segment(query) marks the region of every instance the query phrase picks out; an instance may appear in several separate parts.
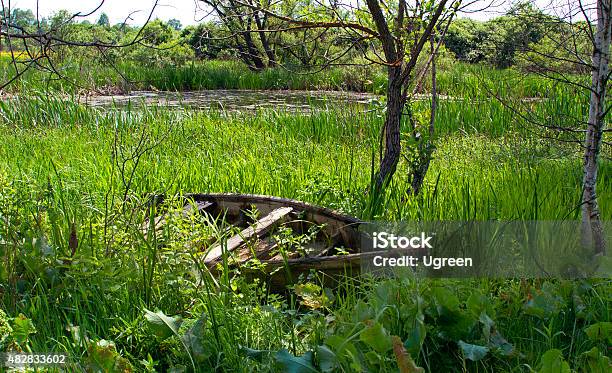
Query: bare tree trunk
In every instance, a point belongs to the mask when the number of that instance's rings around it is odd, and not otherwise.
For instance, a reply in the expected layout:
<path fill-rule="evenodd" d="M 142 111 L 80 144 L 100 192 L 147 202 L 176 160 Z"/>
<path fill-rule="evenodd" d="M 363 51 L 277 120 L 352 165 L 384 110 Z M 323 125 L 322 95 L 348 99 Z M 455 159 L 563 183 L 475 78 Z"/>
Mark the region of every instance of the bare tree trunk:
<path fill-rule="evenodd" d="M 255 70 L 262 70 L 266 67 L 260 55 L 260 53 L 251 37 L 251 30 L 249 25 L 247 32 L 242 33 L 243 38 L 245 42 L 248 54 L 253 66 Z"/>
<path fill-rule="evenodd" d="M 389 28 L 380 4 L 379 0 L 366 0 L 366 2 L 380 36 L 380 39 L 386 62 L 390 65 L 387 66 L 388 78 L 386 115 L 383 130 L 385 138 L 384 151 L 384 155 L 381 160 L 379 170 L 375 178 L 377 191 L 382 191 L 389 182 L 396 170 L 401 155 L 400 132 L 402 113 L 405 103 L 405 99 L 402 93 L 403 83 L 403 65 L 402 61 L 404 54 L 403 48 L 399 48 L 393 36 Z M 397 16 L 403 18 L 403 14 Z"/>
<path fill-rule="evenodd" d="M 258 69 L 254 64 L 251 58 L 250 54 L 244 45 L 242 45 L 238 37 L 236 36 L 234 37 L 235 41 L 236 49 L 237 49 L 239 56 L 243 62 L 250 70 L 254 71 L 258 71 Z"/>
<path fill-rule="evenodd" d="M 388 183 L 395 172 L 401 155 L 400 132 L 402 113 L 404 107 L 405 101 L 402 94 L 401 74 L 402 70 L 400 66 L 389 66 L 388 71 L 387 108 L 384 126 L 385 144 L 384 151 L 384 155 L 381 161 L 379 171 L 376 180 L 376 186 L 379 191 L 383 189 Z"/>
<path fill-rule="evenodd" d="M 264 50 L 268 59 L 268 67 L 275 67 L 277 64 L 274 52 L 271 47 L 268 39 L 266 35 L 266 31 L 264 31 L 266 27 L 267 22 L 265 14 L 263 20 L 259 16 L 256 11 L 254 14 L 256 25 L 258 29 L 258 34 Z"/>
<path fill-rule="evenodd" d="M 276 58 L 273 50 L 271 47 L 268 39 L 263 31 L 260 31 L 259 34 L 261 42 L 265 52 L 268 59 L 268 67 L 276 67 L 277 65 Z"/>
<path fill-rule="evenodd" d="M 609 55 L 612 31 L 611 0 L 598 0 L 597 7 L 597 30 L 594 40 L 594 47 L 592 56 L 593 64 L 592 79 L 588 123 L 585 142 L 582 205 L 582 235 L 583 243 L 588 247 L 593 247 L 596 254 L 601 255 L 605 254 L 606 244 L 598 205 L 596 188 L 598 167 L 598 159 L 605 123 L 605 116 L 606 110 L 605 99 L 608 76 Z"/>

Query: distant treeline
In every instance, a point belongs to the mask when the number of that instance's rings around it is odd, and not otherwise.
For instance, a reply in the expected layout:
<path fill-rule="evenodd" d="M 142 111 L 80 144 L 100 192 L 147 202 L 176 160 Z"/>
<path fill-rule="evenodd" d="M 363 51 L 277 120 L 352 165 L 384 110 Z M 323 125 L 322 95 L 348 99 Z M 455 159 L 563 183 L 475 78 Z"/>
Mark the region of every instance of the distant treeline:
<path fill-rule="evenodd" d="M 101 63 L 117 61 L 132 61 L 144 66 L 154 66 L 183 65 L 187 62 L 197 60 L 240 60 L 255 71 L 278 65 L 309 67 L 322 66 L 329 62 L 329 57 L 344 50 L 356 41 L 336 37 L 333 30 L 328 30 L 325 34 L 317 35 L 311 30 L 291 32 L 272 32 L 267 34 L 263 44 L 261 35 L 250 37 L 249 43 L 245 44 L 244 38 L 229 29 L 223 22 L 207 21 L 194 26 L 183 27 L 178 20 L 173 19 L 166 22 L 158 19 L 151 21 L 142 29 L 122 23 L 111 25 L 105 13 L 95 23 L 85 20 L 76 23 L 68 11 L 62 10 L 47 18 L 37 20 L 32 11 L 16 8 L 11 11 L 8 22 L 11 33 L 53 30 L 64 38 L 76 41 L 97 40 L 116 44 L 128 43 L 140 34 L 141 41 L 128 47 L 107 50 L 101 55 L 95 51 L 84 48 L 64 46 L 55 51 L 57 57 L 64 60 L 73 57 L 82 61 L 89 57 L 98 59 Z M 584 58 L 589 59 L 588 23 L 584 22 L 570 25 L 544 12 L 529 3 L 518 3 L 504 15 L 485 21 L 479 21 L 468 18 L 456 18 L 443 37 L 442 54 L 448 58 L 470 63 L 484 64 L 497 68 L 517 67 L 523 70 L 532 71 L 551 67 L 551 55 L 557 57 L 555 69 L 578 74 L 584 72 L 584 66 L 564 61 L 563 55 L 571 50 L 584 51 Z M 368 59 L 364 57 L 358 46 L 333 62 L 337 64 L 367 64 Z M 1 48 L 22 51 L 26 48 L 18 38 L 3 37 L 0 44 Z M 570 48 L 558 44 L 561 39 L 572 44 Z M 2 30 L 6 29 L 7 22 L 2 19 Z M 563 35 L 572 35 L 571 42 Z"/>

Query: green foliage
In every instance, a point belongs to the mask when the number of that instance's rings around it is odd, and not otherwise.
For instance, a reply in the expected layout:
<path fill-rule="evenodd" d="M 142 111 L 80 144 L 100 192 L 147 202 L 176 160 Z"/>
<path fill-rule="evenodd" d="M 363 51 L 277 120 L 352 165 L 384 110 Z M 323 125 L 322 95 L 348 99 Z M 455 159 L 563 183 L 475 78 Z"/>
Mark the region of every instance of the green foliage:
<path fill-rule="evenodd" d="M 316 349 L 320 370 L 325 373 L 333 371 L 339 367 L 338 359 L 334 352 L 330 350 L 327 346 L 323 345 L 319 345 Z"/>
<path fill-rule="evenodd" d="M 174 318 L 167 316 L 161 311 L 155 312 L 150 311 L 145 309 L 145 318 L 151 330 L 154 335 L 162 340 L 166 339 L 174 335 L 178 335 L 178 331 L 182 322 L 182 318 Z"/>
<path fill-rule="evenodd" d="M 360 340 L 373 349 L 379 353 L 383 353 L 389 351 L 392 347 L 391 339 L 389 334 L 380 323 L 375 322 L 371 321 L 366 321 L 366 326 L 364 330 L 360 333 Z"/>
<path fill-rule="evenodd" d="M 451 51 L 458 60 L 473 63 L 484 61 L 487 55 L 487 51 L 481 49 L 485 39 L 489 37 L 488 31 L 484 23 L 468 18 L 460 18 L 452 22 L 444 38 L 444 44 L 447 50 Z"/>
<path fill-rule="evenodd" d="M 599 322 L 588 326 L 585 330 L 585 332 L 591 340 L 596 341 L 601 341 L 607 343 L 608 345 L 612 344 L 612 322 Z"/>
<path fill-rule="evenodd" d="M 565 305 L 562 297 L 557 294 L 556 287 L 547 281 L 541 290 L 535 289 L 535 294 L 530 294 L 529 299 L 525 305 L 525 312 L 528 314 L 539 317 L 544 319 L 548 319 L 557 315 Z"/>
<path fill-rule="evenodd" d="M 512 66 L 516 63 L 516 54 L 532 43 L 537 43 L 543 38 L 546 31 L 545 26 L 548 16 L 528 2 L 518 2 L 506 15 L 483 22 L 467 19 L 458 19 L 452 23 L 444 40 L 446 48 L 454 53 L 457 59 L 473 63 L 486 62 L 498 68 L 506 68 Z"/>
<path fill-rule="evenodd" d="M 12 334 L 13 330 L 9 322 L 9 320 L 5 312 L 0 308 L 0 351 L 5 351 L 10 338 Z"/>
<path fill-rule="evenodd" d="M 36 333 L 36 329 L 31 319 L 28 318 L 21 313 L 12 320 L 12 336 L 14 340 L 21 349 L 25 348 L 30 338 L 30 335 Z"/>
<path fill-rule="evenodd" d="M 174 18 L 167 21 L 168 25 L 176 31 L 179 31 L 183 28 L 181 23 L 178 19 L 174 19 Z"/>
<path fill-rule="evenodd" d="M 588 367 L 589 372 L 598 373 L 604 373 L 612 371 L 612 362 L 609 357 L 600 352 L 597 347 L 593 347 L 592 349 L 582 354 L 582 356 L 586 361 L 586 367 Z"/>
<path fill-rule="evenodd" d="M 563 355 L 561 351 L 557 349 L 552 349 L 545 352 L 542 356 L 538 373 L 572 373 L 568 363 L 564 360 Z"/>
<path fill-rule="evenodd" d="M 171 42 L 174 36 L 174 30 L 171 26 L 164 22 L 158 19 L 155 19 L 147 24 L 142 30 L 143 40 L 145 43 L 156 46 L 160 46 L 166 43 Z"/>
<path fill-rule="evenodd" d="M 229 58 L 233 56 L 233 46 L 227 32 L 219 24 L 212 22 L 203 22 L 195 26 L 188 26 L 182 31 L 181 35 L 189 44 L 194 51 L 196 57 L 200 59 L 215 59 L 224 57 Z"/>
<path fill-rule="evenodd" d="M 314 309 L 318 309 L 329 306 L 331 304 L 331 300 L 323 290 L 321 287 L 315 284 L 308 282 L 309 283 L 295 285 L 294 291 L 301 299 L 301 303 L 305 306 Z"/>
<path fill-rule="evenodd" d="M 264 283 L 247 280 L 238 270 L 216 279 L 191 271 L 203 245 L 218 233 L 203 216 L 177 216 L 155 237 L 143 237 L 141 227 L 147 217 L 147 193 L 222 192 L 261 193 L 301 199 L 363 217 L 367 214 L 369 171 L 382 122 L 381 106 L 373 104 L 368 114 L 329 104 L 328 112 L 296 113 L 268 110 L 240 113 L 158 107 L 93 109 L 51 94 L 32 95 L 0 103 L 0 248 L 0 300 L 11 330 L 4 346 L 14 341 L 14 320 L 30 320 L 37 330 L 22 345 L 34 351 L 51 351 L 60 347 L 98 371 L 131 365 L 134 371 L 266 371 L 290 369 L 312 371 L 388 371 L 417 372 L 502 371 L 526 367 L 591 371 L 609 365 L 604 349 L 609 341 L 610 284 L 608 280 L 561 281 L 473 279 L 455 280 L 344 278 L 330 291 L 315 272 L 295 285 L 283 296 L 270 294 Z M 417 197 L 406 194 L 405 164 L 401 165 L 375 219 L 391 220 L 469 220 L 558 219 L 577 218 L 581 176 L 579 152 L 568 146 L 553 146 L 533 134 L 533 130 L 497 102 L 486 98 L 487 88 L 496 87 L 504 97 L 541 96 L 548 99 L 529 103 L 536 114 L 544 117 L 561 112 L 563 117 L 582 116 L 585 96 L 574 90 L 554 90 L 544 81 L 510 70 L 496 71 L 460 64 L 439 77 L 441 90 L 465 98 L 461 101 L 439 101 L 436 150 L 422 193 Z M 184 70 L 152 68 L 150 74 L 160 73 L 156 84 L 182 84 L 255 87 L 307 86 L 321 84 L 332 72 L 302 80 L 275 70 L 254 74 L 232 62 L 207 61 Z M 604 219 L 612 218 L 610 164 L 604 159 L 600 166 L 600 209 Z M 301 248 L 316 232 L 296 233 L 288 229 L 276 235 L 287 248 Z M 134 172 L 131 186 L 126 188 L 116 161 Z M 135 161 L 131 156 L 142 139 L 148 151 Z M 426 118 L 426 102 L 414 102 L 413 111 Z M 69 242 L 73 226 L 79 243 L 73 256 Z M 177 208 L 171 200 L 162 208 L 172 211 Z M 135 76 L 145 70 L 130 65 Z M 146 311 L 142 309 L 163 309 L 165 313 Z"/>
<path fill-rule="evenodd" d="M 465 359 L 468 359 L 472 361 L 477 361 L 482 359 L 488 354 L 489 350 L 486 346 L 482 346 L 471 344 L 466 343 L 460 340 L 458 343 L 459 346 Z"/>
<path fill-rule="evenodd" d="M 188 348 L 188 350 L 198 364 L 204 363 L 207 359 L 211 357 L 213 348 L 210 345 L 210 341 L 206 337 L 207 318 L 204 313 L 187 331 L 181 338 L 183 342 Z"/>
<path fill-rule="evenodd" d="M 113 373 L 125 373 L 132 372 L 133 370 L 132 366 L 128 360 L 123 357 L 118 353 L 114 342 L 105 340 L 99 340 L 89 346 L 87 353 L 86 366 L 88 372 L 100 373 L 104 372 Z"/>
<path fill-rule="evenodd" d="M 110 27 L 110 24 L 108 16 L 106 13 L 102 13 L 99 18 L 97 22 L 98 27 L 99 26 L 106 27 Z"/>
<path fill-rule="evenodd" d="M 584 22 L 575 22 L 571 24 L 555 23 L 553 29 L 547 31 L 546 36 L 538 40 L 532 41 L 525 50 L 517 54 L 517 67 L 527 72 L 546 73 L 547 75 L 559 77 L 569 74 L 590 74 L 590 67 L 583 61 L 589 61 L 591 57 L 593 47 L 591 42 L 589 25 Z M 571 39 L 572 43 L 571 47 L 560 47 L 560 42 Z"/>
<path fill-rule="evenodd" d="M 314 373 L 319 371 L 312 365 L 313 358 L 312 352 L 307 352 L 302 356 L 297 357 L 290 354 L 285 348 L 275 354 L 275 358 L 277 362 L 281 368 L 281 371 L 289 373 Z"/>

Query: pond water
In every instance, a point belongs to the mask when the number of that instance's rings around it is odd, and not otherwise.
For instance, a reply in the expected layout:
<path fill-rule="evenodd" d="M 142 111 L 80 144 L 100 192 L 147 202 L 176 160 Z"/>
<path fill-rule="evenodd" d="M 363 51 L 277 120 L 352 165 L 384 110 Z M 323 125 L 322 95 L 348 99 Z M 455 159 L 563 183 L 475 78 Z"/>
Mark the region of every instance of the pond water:
<path fill-rule="evenodd" d="M 186 107 L 194 109 L 217 109 L 229 111 L 251 111 L 263 108 L 272 108 L 285 111 L 308 112 L 314 110 L 325 110 L 330 107 L 337 107 L 341 106 L 365 109 L 372 101 L 378 99 L 376 95 L 364 93 L 329 91 L 245 90 L 209 90 L 205 91 L 171 92 L 137 91 L 124 95 L 100 96 L 92 96 L 82 99 L 86 104 L 96 107 L 110 107 L 125 108 L 129 106 L 136 107 L 144 105 L 156 105 L 174 107 Z"/>

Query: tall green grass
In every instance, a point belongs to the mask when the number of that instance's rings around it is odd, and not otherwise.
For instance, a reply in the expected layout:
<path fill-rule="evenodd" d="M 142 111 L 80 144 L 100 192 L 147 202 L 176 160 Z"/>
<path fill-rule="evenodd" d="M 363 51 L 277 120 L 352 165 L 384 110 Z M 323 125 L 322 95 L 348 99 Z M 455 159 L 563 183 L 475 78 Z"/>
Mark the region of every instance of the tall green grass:
<path fill-rule="evenodd" d="M 90 347 L 104 339 L 116 342 L 118 352 L 140 371 L 155 363 L 158 371 L 195 366 L 198 371 L 282 371 L 274 354 L 283 349 L 298 356 L 325 344 L 339 356 L 349 356 L 339 348 L 350 343 L 362 367 L 382 371 L 397 371 L 397 363 L 391 351 L 378 352 L 361 333 L 373 325 L 406 341 L 424 337 L 412 354 L 417 363 L 431 371 L 520 371 L 522 366 L 538 367 L 546 350 L 560 349 L 566 361 L 575 369 L 588 369 L 584 353 L 595 347 L 606 352 L 606 342 L 590 338 L 585 330 L 600 321 L 610 322 L 610 283 L 606 280 L 563 282 L 480 280 L 455 281 L 344 279 L 338 289 L 325 291 L 331 303 L 317 310 L 307 305 L 303 292 L 288 288 L 288 296 L 273 295 L 234 271 L 214 281 L 192 273 L 198 243 L 212 235 L 210 223 L 194 217 L 172 223 L 158 235 L 141 233 L 148 211 L 149 193 L 222 192 L 259 193 L 301 199 L 365 218 L 400 220 L 578 219 L 579 215 L 581 164 L 579 148 L 548 142 L 515 113 L 494 100 L 469 102 L 441 101 L 438 113 L 436 151 L 423 191 L 417 198 L 407 193 L 408 171 L 403 162 L 376 215 L 370 215 L 368 190 L 383 118 L 381 111 L 354 112 L 341 107 L 305 114 L 266 110 L 251 113 L 175 110 L 157 106 L 132 110 L 92 109 L 52 94 L 5 100 L 0 107 L 0 251 L 0 305 L 12 318 L 24 313 L 38 330 L 23 344 L 33 351 L 66 351 L 81 363 L 72 370 L 82 369 L 95 356 Z M 152 331 L 144 315 L 145 309 L 183 317 L 186 321 L 177 334 L 183 336 L 195 325 L 200 325 L 197 350 L 186 348 L 177 335 L 162 339 Z M 457 341 L 486 346 L 486 326 L 490 337 L 497 332 L 517 350 L 513 354 L 491 351 L 484 360 L 471 361 L 462 353 Z M 563 96 L 534 103 L 534 116 L 561 112 L 583 116 L 582 99 Z M 603 158 L 598 187 L 602 217 L 612 219 L 611 164 Z M 318 277 L 301 279 L 317 300 L 323 297 L 323 289 L 317 289 Z M 427 116 L 426 101 L 413 104 L 418 115 Z M 357 363 L 341 360 L 344 371 L 355 369 Z M 79 239 L 76 249 L 70 244 L 73 234 Z"/>
<path fill-rule="evenodd" d="M 57 92 L 76 93 L 87 91 L 120 92 L 131 90 L 161 90 L 174 91 L 219 89 L 308 90 L 336 90 L 366 92 L 384 95 L 386 91 L 386 74 L 383 67 L 376 65 L 321 69 L 307 69 L 297 66 L 288 66 L 268 69 L 258 72 L 252 71 L 238 61 L 194 61 L 178 66 L 143 66 L 134 61 L 120 61 L 111 66 L 103 61 L 95 62 L 69 59 L 58 64 L 64 80 L 34 69 L 27 72 L 8 89 L 16 92 L 34 88 L 40 91 L 52 90 Z M 446 61 L 438 68 L 437 87 L 439 94 L 448 96 L 487 99 L 493 94 L 502 97 L 553 97 L 565 89 L 563 85 L 533 74 L 526 74 L 515 69 L 496 69 L 482 65 L 474 65 L 452 60 Z M 12 65 L 7 61 L 0 61 L 0 79 L 7 82 L 13 75 Z M 428 78 L 421 83 L 420 93 L 429 93 L 430 83 Z M 582 81 L 588 77 L 570 77 Z"/>
<path fill-rule="evenodd" d="M 263 110 L 254 115 L 238 113 L 179 111 L 156 107 L 135 111 L 94 110 L 60 99 L 41 97 L 36 100 L 26 99 L 2 104 L 2 116 L 7 124 L 1 130 L 6 145 L 0 149 L 3 168 L 11 174 L 45 184 L 49 174 L 53 180 L 56 169 L 68 181 L 86 180 L 88 187 L 75 185 L 75 194 L 82 188 L 95 191 L 92 198 L 101 198 L 102 191 L 117 187 L 120 181 L 112 177 L 114 150 L 130 151 L 144 134 L 152 146 L 157 138 L 163 138 L 156 147 L 142 157 L 134 175 L 133 192 L 208 192 L 219 191 L 268 194 L 307 199 L 316 203 L 327 204 L 355 215 L 362 215 L 367 197 L 365 191 L 371 176 L 370 165 L 376 153 L 382 117 L 374 111 L 365 113 L 337 110 L 300 114 Z M 384 213 L 387 218 L 456 219 L 472 215 L 479 219 L 541 218 L 556 219 L 575 215 L 580 193 L 580 156 L 578 148 L 539 139 L 531 125 L 495 101 L 478 102 L 461 110 L 462 103 L 446 102 L 439 108 L 437 128 L 439 138 L 436 152 L 423 195 L 417 198 L 406 195 L 404 184 L 409 171 L 400 166 Z M 604 217 L 609 217 L 608 161 L 601 163 L 601 193 Z M 544 100 L 541 111 L 560 105 Z M 536 205 L 528 203 L 537 193 L 541 198 Z M 578 105 L 566 105 L 563 110 L 569 114 Z M 317 188 L 328 190 L 323 195 Z M 604 157 L 610 150 L 604 147 Z"/>

